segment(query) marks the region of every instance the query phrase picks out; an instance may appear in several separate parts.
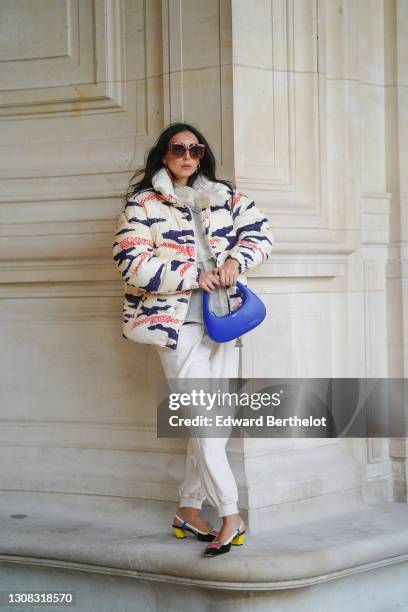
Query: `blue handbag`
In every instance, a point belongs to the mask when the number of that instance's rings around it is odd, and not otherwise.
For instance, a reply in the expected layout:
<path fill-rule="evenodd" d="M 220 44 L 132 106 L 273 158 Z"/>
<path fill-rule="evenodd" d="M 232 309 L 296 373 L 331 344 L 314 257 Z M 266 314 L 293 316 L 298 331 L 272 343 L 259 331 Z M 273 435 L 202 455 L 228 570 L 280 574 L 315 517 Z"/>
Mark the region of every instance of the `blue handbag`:
<path fill-rule="evenodd" d="M 210 338 L 217 342 L 227 342 L 237 338 L 248 332 L 258 326 L 264 319 L 266 315 L 266 307 L 260 298 L 248 287 L 237 280 L 236 285 L 240 291 L 242 296 L 242 302 L 239 308 L 230 313 L 223 316 L 217 316 L 210 310 L 209 301 L 209 294 L 203 290 L 203 317 L 207 332 Z"/>

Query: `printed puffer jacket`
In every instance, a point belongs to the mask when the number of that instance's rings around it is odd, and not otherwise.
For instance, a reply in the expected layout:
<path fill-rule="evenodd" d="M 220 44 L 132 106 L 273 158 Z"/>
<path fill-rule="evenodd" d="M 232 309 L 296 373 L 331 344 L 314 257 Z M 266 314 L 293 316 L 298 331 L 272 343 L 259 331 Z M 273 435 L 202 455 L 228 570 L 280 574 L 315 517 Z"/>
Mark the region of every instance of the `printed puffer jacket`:
<path fill-rule="evenodd" d="M 113 258 L 118 266 L 124 282 L 123 325 L 123 337 L 133 341 L 177 349 L 179 330 L 185 319 L 192 290 L 199 287 L 198 280 L 200 272 L 197 266 L 193 220 L 188 202 L 192 196 L 202 209 L 202 219 L 209 244 L 216 260 L 216 265 L 221 266 L 228 257 L 236 258 L 240 264 L 238 280 L 247 285 L 245 271 L 266 261 L 272 252 L 273 238 L 268 220 L 245 193 L 238 191 L 234 193 L 223 183 L 210 181 L 200 173 L 191 187 L 178 187 L 176 196 L 173 182 L 164 166 L 152 178 L 152 187 L 132 195 L 118 218 L 113 249 Z M 242 299 L 237 287 L 226 288 L 231 311 L 239 307 Z"/>

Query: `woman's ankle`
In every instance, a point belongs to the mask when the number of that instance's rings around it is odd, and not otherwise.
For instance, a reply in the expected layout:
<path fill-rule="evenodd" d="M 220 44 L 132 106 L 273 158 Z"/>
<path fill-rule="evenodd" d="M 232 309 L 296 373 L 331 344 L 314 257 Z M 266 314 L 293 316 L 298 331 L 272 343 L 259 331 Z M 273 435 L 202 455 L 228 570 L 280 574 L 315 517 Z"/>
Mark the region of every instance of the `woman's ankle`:
<path fill-rule="evenodd" d="M 177 514 L 182 515 L 184 514 L 185 515 L 195 516 L 199 514 L 200 510 L 194 507 L 190 507 L 185 506 L 181 507 L 178 507 L 177 510 Z"/>
<path fill-rule="evenodd" d="M 223 523 L 224 524 L 228 525 L 229 524 L 235 523 L 242 520 L 240 514 L 238 513 L 239 514 L 235 514 L 227 515 L 222 517 Z"/>

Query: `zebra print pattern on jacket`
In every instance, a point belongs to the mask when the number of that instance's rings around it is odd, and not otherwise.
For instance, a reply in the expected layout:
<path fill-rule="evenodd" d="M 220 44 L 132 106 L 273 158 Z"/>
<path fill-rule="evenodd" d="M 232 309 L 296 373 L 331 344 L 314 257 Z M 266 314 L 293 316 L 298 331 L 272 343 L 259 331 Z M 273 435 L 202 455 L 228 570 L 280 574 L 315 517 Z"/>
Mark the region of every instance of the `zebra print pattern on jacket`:
<path fill-rule="evenodd" d="M 164 167 L 153 176 L 153 188 L 142 191 L 131 197 L 118 218 L 113 247 L 113 257 L 124 281 L 123 324 L 123 336 L 133 341 L 163 346 L 176 350 L 180 328 L 186 316 L 191 292 L 198 287 L 199 271 L 196 264 L 196 247 L 191 212 L 188 206 L 188 198 L 195 196 L 200 203 L 205 235 L 219 267 L 230 257 L 237 259 L 240 265 L 238 280 L 247 285 L 245 271 L 266 261 L 271 256 L 273 237 L 268 220 L 245 193 L 238 191 L 234 195 L 226 185 L 210 181 L 200 174 L 191 188 L 185 187 L 186 198 L 181 198 L 174 193 L 174 186 Z M 242 298 L 236 287 L 226 287 L 231 311 L 239 307 Z"/>

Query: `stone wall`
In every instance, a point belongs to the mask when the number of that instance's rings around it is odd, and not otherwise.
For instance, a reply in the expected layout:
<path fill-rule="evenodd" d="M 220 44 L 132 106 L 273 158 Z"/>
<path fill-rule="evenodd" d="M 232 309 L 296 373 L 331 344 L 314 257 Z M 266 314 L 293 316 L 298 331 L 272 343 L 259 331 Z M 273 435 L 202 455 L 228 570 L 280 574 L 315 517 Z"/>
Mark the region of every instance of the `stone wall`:
<path fill-rule="evenodd" d="M 2 347 L 2 408 L 0 489 L 89 493 L 174 501 L 183 472 L 185 441 L 156 439 L 155 378 L 162 373 L 154 349 L 121 338 L 122 283 L 110 253 L 114 229 L 129 179 L 162 129 L 170 121 L 187 120 L 204 131 L 215 152 L 219 177 L 234 178 L 270 218 L 276 242 L 272 259 L 249 274 L 250 284 L 266 303 L 269 312 L 265 323 L 243 339 L 242 374 L 249 377 L 394 377 L 406 374 L 406 295 L 407 113 L 407 52 L 408 8 L 404 0 L 305 0 L 247 1 L 103 0 L 57 3 L 50 0 L 12 1 L 3 6 L 1 116 L 2 122 L 1 167 L 0 308 Z M 290 516 L 335 504 L 340 511 L 357 499 L 406 499 L 406 443 L 401 440 L 312 439 L 230 440 L 230 459 L 239 484 L 241 507 L 247 510 L 254 530 L 268 517 Z"/>

